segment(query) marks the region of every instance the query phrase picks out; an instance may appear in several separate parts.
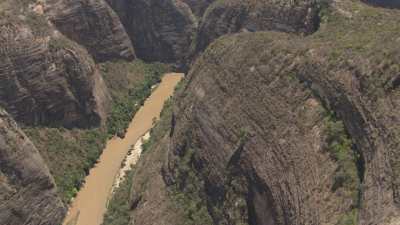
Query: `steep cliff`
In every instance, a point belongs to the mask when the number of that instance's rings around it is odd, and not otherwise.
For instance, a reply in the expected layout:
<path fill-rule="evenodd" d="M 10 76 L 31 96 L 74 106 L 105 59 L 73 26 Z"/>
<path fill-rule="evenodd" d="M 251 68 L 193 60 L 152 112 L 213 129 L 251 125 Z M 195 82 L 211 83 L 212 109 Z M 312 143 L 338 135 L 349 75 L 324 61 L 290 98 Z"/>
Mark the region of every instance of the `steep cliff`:
<path fill-rule="evenodd" d="M 135 50 L 138 57 L 146 61 L 158 61 L 170 63 L 181 64 L 182 59 L 187 55 L 187 51 L 191 43 L 191 40 L 194 34 L 196 25 L 196 20 L 190 8 L 185 3 L 180 0 L 164 0 L 160 1 L 156 0 L 108 0 L 109 3 L 119 16 L 132 41 Z"/>
<path fill-rule="evenodd" d="M 6 1 L 2 7 L 2 15 L 0 22 L 0 103 L 17 121 L 30 124 L 63 125 L 69 127 L 75 126 L 80 127 L 96 126 L 102 123 L 106 115 L 106 104 L 109 98 L 103 81 L 95 66 L 94 62 L 85 50 L 75 43 L 67 39 L 51 27 L 43 16 L 30 11 L 26 8 L 14 9 L 19 6 L 10 4 L 9 8 L 5 7 L 8 2 Z M 13 15 L 21 11 L 21 15 Z"/>
<path fill-rule="evenodd" d="M 252 225 L 271 224 L 283 225 L 341 224 L 397 224 L 400 218 L 399 199 L 399 116 L 397 112 L 400 106 L 399 63 L 400 51 L 398 44 L 400 11 L 371 7 L 356 1 L 337 1 L 321 12 L 321 25 L 318 31 L 308 37 L 270 32 L 243 33 L 224 37 L 213 43 L 192 67 L 184 85 L 174 101 L 173 114 L 170 118 L 170 128 L 148 152 L 153 157 L 144 157 L 135 172 L 131 197 L 132 221 L 139 224 L 158 224 L 146 221 L 146 214 L 170 224 L 248 224 Z M 167 187 L 150 188 L 159 179 L 145 180 L 147 174 L 160 174 Z M 174 202 L 180 211 L 167 206 Z M 152 162 L 158 166 L 147 166 Z M 159 158 L 153 161 L 155 153 Z"/>
<path fill-rule="evenodd" d="M 60 224 L 66 211 L 61 201 L 56 194 L 56 188 L 53 180 L 43 160 L 35 147 L 27 137 L 19 128 L 14 120 L 2 109 L 0 109 L 0 207 L 0 224 L 5 225 L 17 225 L 21 224 L 30 225 L 51 225 Z"/>
<path fill-rule="evenodd" d="M 108 5 L 104 0 L 82 0 L 78 1 L 62 0 L 48 0 L 45 4 L 45 13 L 58 29 L 67 37 L 86 47 L 95 60 L 100 62 L 113 59 L 134 59 L 135 55 L 130 39 L 116 14 Z"/>
<path fill-rule="evenodd" d="M 258 31 L 271 30 L 295 33 L 309 34 L 313 32 L 318 28 L 319 20 L 318 13 L 321 6 L 321 1 L 308 0 L 296 1 L 248 0 L 219 0 L 211 4 L 207 9 L 199 26 L 199 31 L 196 40 L 196 52 L 204 50 L 212 41 L 225 34 L 234 33 L 241 31 L 247 31 L 251 32 Z"/>

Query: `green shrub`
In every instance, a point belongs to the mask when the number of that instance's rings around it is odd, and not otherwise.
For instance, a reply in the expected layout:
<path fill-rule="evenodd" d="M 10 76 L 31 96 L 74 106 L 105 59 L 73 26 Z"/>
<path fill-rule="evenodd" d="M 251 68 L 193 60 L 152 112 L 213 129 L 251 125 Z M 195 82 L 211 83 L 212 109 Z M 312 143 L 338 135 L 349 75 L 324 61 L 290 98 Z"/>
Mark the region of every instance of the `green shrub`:
<path fill-rule="evenodd" d="M 176 207 L 182 209 L 185 217 L 182 225 L 209 225 L 213 224 L 212 219 L 208 211 L 207 204 L 205 199 L 200 197 L 204 191 L 199 176 L 200 176 L 192 166 L 192 161 L 194 154 L 195 150 L 191 148 L 187 148 L 185 153 L 183 157 L 179 160 L 176 170 L 177 183 L 170 187 L 170 195 Z"/>
<path fill-rule="evenodd" d="M 105 145 L 107 136 L 105 132 L 99 129 L 81 130 L 77 129 L 69 130 L 62 128 L 29 127 L 24 129 L 25 133 L 27 134 L 38 149 L 49 167 L 51 174 L 54 176 L 58 191 L 64 203 L 69 203 L 71 198 L 75 197 L 89 171 L 97 161 Z"/>
<path fill-rule="evenodd" d="M 360 199 L 360 180 L 358 168 L 359 158 L 360 156 L 357 151 L 353 148 L 353 144 L 346 131 L 343 122 L 336 118 L 331 114 L 325 118 L 326 126 L 325 133 L 326 131 L 327 139 L 328 149 L 333 159 L 337 162 L 338 166 L 334 178 L 333 185 L 331 189 L 335 191 L 342 188 L 346 197 L 352 199 L 352 205 L 349 213 L 344 214 L 339 220 L 338 225 L 353 225 L 357 224 L 357 216 Z"/>
<path fill-rule="evenodd" d="M 107 127 L 108 133 L 111 137 L 116 134 L 123 135 L 134 115 L 151 93 L 151 87 L 160 82 L 162 75 L 167 71 L 167 65 L 157 63 L 153 64 L 146 64 L 138 60 L 132 63 L 121 61 L 104 63 L 100 67 L 107 85 L 111 92 L 113 100 L 112 110 L 107 121 Z"/>

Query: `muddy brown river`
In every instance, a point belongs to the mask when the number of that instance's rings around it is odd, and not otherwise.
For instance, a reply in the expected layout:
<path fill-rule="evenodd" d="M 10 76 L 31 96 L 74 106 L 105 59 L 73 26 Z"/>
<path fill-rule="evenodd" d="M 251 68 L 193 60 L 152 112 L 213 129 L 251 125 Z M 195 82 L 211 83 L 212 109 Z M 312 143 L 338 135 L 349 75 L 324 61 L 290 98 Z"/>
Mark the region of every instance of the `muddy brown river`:
<path fill-rule="evenodd" d="M 100 157 L 99 161 L 93 169 L 91 169 L 89 174 L 85 180 L 85 184 L 78 193 L 72 204 L 64 221 L 63 225 L 100 225 L 103 220 L 103 216 L 106 210 L 107 201 L 112 193 L 112 188 L 114 180 L 120 169 L 122 162 L 128 153 L 131 146 L 150 129 L 152 128 L 154 118 L 158 119 L 164 103 L 173 93 L 175 87 L 183 77 L 183 74 L 175 73 L 169 73 L 164 75 L 161 82 L 137 113 L 131 122 L 127 131 L 125 138 L 122 139 L 115 137 L 108 141 L 105 149 Z"/>

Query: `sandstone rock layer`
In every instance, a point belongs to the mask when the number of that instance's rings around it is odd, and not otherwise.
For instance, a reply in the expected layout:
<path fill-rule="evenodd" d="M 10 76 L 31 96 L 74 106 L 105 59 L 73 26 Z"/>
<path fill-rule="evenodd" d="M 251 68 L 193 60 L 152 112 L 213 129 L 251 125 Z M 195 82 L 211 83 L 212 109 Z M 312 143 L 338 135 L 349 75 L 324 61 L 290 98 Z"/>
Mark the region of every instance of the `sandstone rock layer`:
<path fill-rule="evenodd" d="M 183 59 L 187 54 L 193 36 L 195 31 L 196 24 L 196 20 L 189 6 L 180 0 L 125 0 L 108 0 L 109 3 L 119 16 L 131 39 L 137 55 L 140 58 L 147 61 L 157 61 L 180 64 Z"/>
<path fill-rule="evenodd" d="M 97 70 L 93 61 L 84 49 L 59 34 L 54 36 L 37 35 L 31 27 L 22 22 L 0 24 L 0 104 L 6 108 L 9 113 L 13 115 L 16 120 L 28 124 L 63 125 L 69 127 L 85 127 L 98 125 L 104 121 L 106 114 L 106 105 L 108 98 L 107 90 L 100 75 Z"/>
<path fill-rule="evenodd" d="M 44 162 L 36 148 L 22 131 L 18 127 L 13 119 L 2 109 L 0 109 L 0 224 L 5 225 L 15 225 L 19 224 L 30 225 L 51 225 L 60 224 L 66 212 L 66 210 L 61 201 L 57 196 L 55 184 Z"/>
<path fill-rule="evenodd" d="M 116 14 L 108 5 L 104 0 L 82 0 L 78 1 L 64 0 L 50 0 L 46 2 L 46 13 L 49 18 L 62 33 L 69 38 L 86 47 L 95 60 L 100 62 L 113 59 L 135 59 L 135 54 L 130 39 Z"/>
<path fill-rule="evenodd" d="M 398 112 L 400 105 L 399 59 L 400 51 L 398 47 L 399 11 L 368 6 L 357 1 L 336 1 L 322 15 L 319 31 L 305 37 L 289 34 L 270 32 L 243 33 L 225 36 L 212 43 L 191 68 L 186 81 L 175 100 L 170 132 L 159 145 L 164 146 L 162 156 L 164 165 L 159 171 L 169 191 L 169 200 L 173 202 L 178 198 L 193 202 L 194 196 L 204 201 L 195 201 L 195 206 L 186 217 L 188 224 L 311 225 L 327 224 L 393 225 L 398 223 L 400 217 L 399 200 L 400 155 L 398 151 L 400 137 Z M 152 194 L 136 188 L 132 200 L 134 222 L 142 222 L 146 211 L 156 206 Z M 205 223 L 197 216 L 199 211 L 213 219 Z M 142 172 L 133 187 L 146 187 L 146 182 L 138 183 Z M 166 211 L 156 213 L 161 218 Z"/>

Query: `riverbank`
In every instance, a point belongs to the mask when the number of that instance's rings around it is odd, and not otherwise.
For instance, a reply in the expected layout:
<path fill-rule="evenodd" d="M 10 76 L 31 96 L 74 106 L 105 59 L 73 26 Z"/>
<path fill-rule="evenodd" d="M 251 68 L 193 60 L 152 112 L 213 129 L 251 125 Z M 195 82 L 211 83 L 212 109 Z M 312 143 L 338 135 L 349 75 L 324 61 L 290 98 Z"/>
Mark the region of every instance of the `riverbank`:
<path fill-rule="evenodd" d="M 170 70 L 168 65 L 157 63 L 148 64 L 138 60 L 130 62 L 122 61 L 116 61 L 99 64 L 99 67 L 107 87 L 112 97 L 111 105 L 111 109 L 108 115 L 107 123 L 100 127 L 84 129 L 77 128 L 69 129 L 57 126 L 48 127 L 44 126 L 33 126 L 23 127 L 24 131 L 39 150 L 56 182 L 58 194 L 63 201 L 65 205 L 69 205 L 78 192 L 84 184 L 84 180 L 99 158 L 106 145 L 108 139 L 118 133 L 123 136 L 133 117 L 147 98 L 151 95 L 153 86 L 157 86 L 165 72 Z"/>
<path fill-rule="evenodd" d="M 84 187 L 79 192 L 72 204 L 64 223 L 66 225 L 72 220 L 76 220 L 76 225 L 100 225 L 103 219 L 103 215 L 106 209 L 106 202 L 110 195 L 116 174 L 119 172 L 122 162 L 129 151 L 130 147 L 154 125 L 154 120 L 158 119 L 164 103 L 173 93 L 175 87 L 183 77 L 183 74 L 172 73 L 164 75 L 160 84 L 146 101 L 136 114 L 129 126 L 124 139 L 115 137 L 108 141 L 107 145 L 100 157 L 99 161 L 86 178 Z"/>

